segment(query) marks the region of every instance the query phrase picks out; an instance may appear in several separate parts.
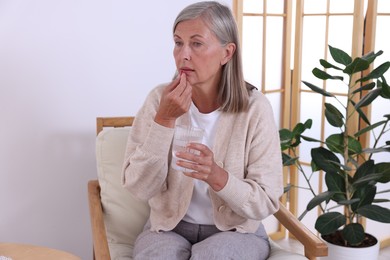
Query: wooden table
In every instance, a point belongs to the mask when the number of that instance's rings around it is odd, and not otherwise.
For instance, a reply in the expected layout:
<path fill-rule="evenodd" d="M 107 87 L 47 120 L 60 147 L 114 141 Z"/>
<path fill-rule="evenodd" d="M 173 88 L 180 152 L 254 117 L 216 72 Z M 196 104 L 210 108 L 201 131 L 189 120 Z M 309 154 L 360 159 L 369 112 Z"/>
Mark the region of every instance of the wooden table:
<path fill-rule="evenodd" d="M 82 260 L 78 257 L 66 252 L 58 250 L 45 247 L 30 245 L 25 244 L 7 243 L 0 243 L 0 260 L 1 256 L 10 258 L 13 260 L 32 260 L 36 259 L 43 260 Z"/>

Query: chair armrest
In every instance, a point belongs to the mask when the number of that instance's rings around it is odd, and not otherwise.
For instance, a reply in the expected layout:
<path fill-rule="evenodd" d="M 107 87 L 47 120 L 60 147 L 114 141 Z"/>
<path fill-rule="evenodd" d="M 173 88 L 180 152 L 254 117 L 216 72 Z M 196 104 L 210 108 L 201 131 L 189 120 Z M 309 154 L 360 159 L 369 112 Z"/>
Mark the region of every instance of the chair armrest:
<path fill-rule="evenodd" d="M 90 216 L 91 226 L 92 230 L 93 242 L 94 247 L 93 248 L 94 259 L 99 260 L 109 260 L 110 256 L 104 222 L 103 211 L 100 198 L 100 188 L 98 180 L 90 180 L 88 183 L 88 195 Z"/>
<path fill-rule="evenodd" d="M 303 224 L 282 204 L 280 204 L 280 209 L 274 215 L 282 225 L 288 229 L 291 234 L 304 245 L 305 256 L 310 259 L 316 259 L 316 257 L 327 256 L 328 252 L 328 248 L 325 242 L 318 237 L 314 234 Z"/>

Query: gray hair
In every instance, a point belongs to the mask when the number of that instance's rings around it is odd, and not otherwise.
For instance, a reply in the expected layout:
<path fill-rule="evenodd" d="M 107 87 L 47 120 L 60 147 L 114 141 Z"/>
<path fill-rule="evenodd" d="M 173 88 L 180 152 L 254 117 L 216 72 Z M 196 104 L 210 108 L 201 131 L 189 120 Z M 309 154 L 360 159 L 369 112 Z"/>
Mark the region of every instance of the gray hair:
<path fill-rule="evenodd" d="M 243 75 L 241 56 L 241 51 L 237 25 L 230 8 L 215 1 L 205 1 L 192 4 L 183 9 L 178 15 L 173 26 L 173 32 L 175 31 L 176 27 L 181 21 L 192 20 L 197 18 L 201 18 L 218 39 L 222 45 L 233 43 L 236 45 L 236 49 L 230 61 L 225 64 L 222 69 L 222 74 L 220 82 L 218 100 L 221 105 L 221 109 L 226 112 L 240 112 L 244 111 L 248 108 L 249 98 L 249 91 L 245 83 Z"/>

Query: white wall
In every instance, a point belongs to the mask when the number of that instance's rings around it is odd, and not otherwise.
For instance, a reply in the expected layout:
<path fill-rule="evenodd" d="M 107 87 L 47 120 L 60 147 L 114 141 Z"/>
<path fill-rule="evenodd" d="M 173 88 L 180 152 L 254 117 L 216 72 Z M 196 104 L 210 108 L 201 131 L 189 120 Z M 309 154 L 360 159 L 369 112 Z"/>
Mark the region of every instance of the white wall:
<path fill-rule="evenodd" d="M 191 0 L 147 1 L 101 0 L 0 0 L 0 218 L 0 242 L 16 242 L 40 245 L 68 251 L 85 259 L 91 259 L 92 244 L 87 199 L 87 181 L 96 178 L 96 171 L 94 151 L 95 139 L 95 117 L 100 116 L 119 116 L 134 115 L 142 103 L 149 90 L 158 84 L 170 80 L 175 70 L 172 54 L 172 23 L 178 12 L 186 5 L 197 1 Z M 221 1 L 232 5 L 229 0 Z"/>

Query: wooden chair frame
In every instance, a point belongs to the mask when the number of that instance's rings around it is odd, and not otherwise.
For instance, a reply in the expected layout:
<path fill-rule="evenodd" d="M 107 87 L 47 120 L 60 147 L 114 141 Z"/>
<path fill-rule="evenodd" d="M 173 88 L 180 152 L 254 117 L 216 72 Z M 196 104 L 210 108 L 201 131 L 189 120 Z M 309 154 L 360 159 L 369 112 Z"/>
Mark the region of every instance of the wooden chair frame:
<path fill-rule="evenodd" d="M 93 240 L 93 250 L 94 259 L 99 260 L 105 260 L 110 259 L 109 247 L 108 246 L 103 214 L 103 210 L 100 195 L 100 188 L 98 180 L 90 180 L 88 183 L 88 195 L 91 225 Z M 305 256 L 309 259 L 316 259 L 316 257 L 327 256 L 328 247 L 327 244 L 314 234 L 304 225 L 282 204 L 280 204 L 280 209 L 274 215 L 279 222 L 299 241 L 303 244 Z M 132 125 L 134 117 L 97 117 L 97 135 L 105 127 L 123 127 Z"/>

